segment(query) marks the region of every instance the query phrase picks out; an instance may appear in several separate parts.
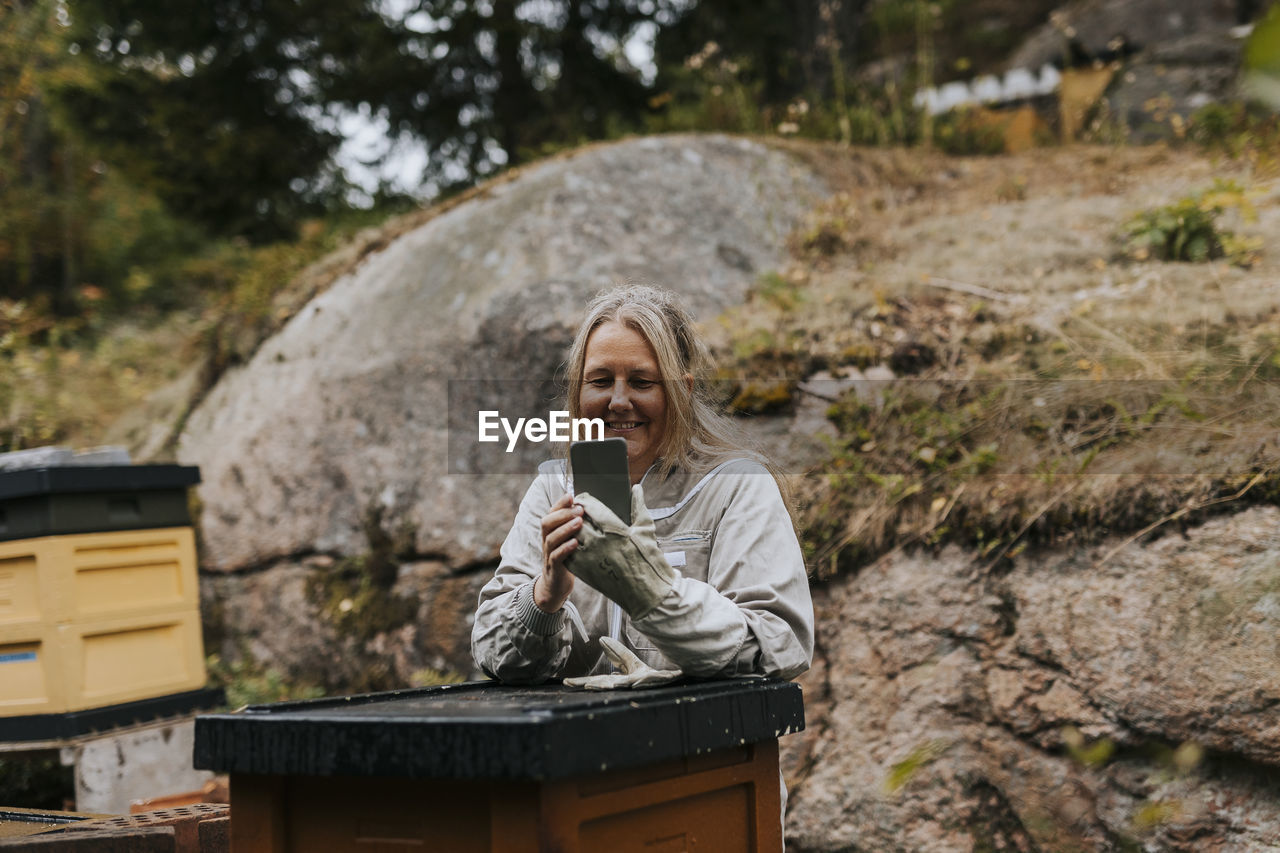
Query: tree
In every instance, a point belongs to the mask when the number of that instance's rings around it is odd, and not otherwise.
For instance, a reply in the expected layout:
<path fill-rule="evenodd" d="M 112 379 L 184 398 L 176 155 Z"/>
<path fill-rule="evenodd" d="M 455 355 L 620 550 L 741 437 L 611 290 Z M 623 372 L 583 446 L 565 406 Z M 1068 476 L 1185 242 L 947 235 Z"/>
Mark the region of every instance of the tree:
<path fill-rule="evenodd" d="M 0 5 L 0 142 L 0 295 L 12 298 L 42 297 L 52 309 L 65 313 L 72 311 L 80 238 L 83 229 L 82 208 L 85 180 L 82 163 L 77 161 L 74 146 L 49 109 L 46 94 L 48 87 L 76 81 L 77 72 L 63 61 L 65 43 L 56 3 L 10 1 Z"/>
<path fill-rule="evenodd" d="M 397 61 L 382 68 L 377 87 L 390 95 L 383 100 L 394 129 L 415 134 L 429 143 L 432 177 L 446 184 L 466 183 L 503 165 L 524 161 L 549 145 L 573 144 L 641 126 L 649 91 L 622 55 L 622 46 L 640 26 L 675 19 L 674 0 L 543 0 L 536 2 L 509 0 L 418 0 L 403 20 L 406 52 L 420 60 L 424 74 L 406 78 Z"/>
<path fill-rule="evenodd" d="M 660 70 L 674 69 L 713 41 L 723 55 L 744 60 L 749 64 L 748 72 L 761 84 L 761 98 L 765 104 L 781 104 L 799 96 L 821 99 L 832 97 L 837 75 L 863 61 L 868 51 L 861 42 L 868 0 L 761 0 L 749 4 L 730 0 L 701 0 L 683 16 L 657 35 L 656 55 Z M 660 88 L 667 79 L 660 78 Z"/>
<path fill-rule="evenodd" d="M 553 144 L 574 143 L 639 123 L 647 93 L 636 72 L 622 59 L 620 46 L 639 25 L 667 12 L 658 0 L 419 0 L 391 18 L 377 0 L 216 0 L 180 16 L 163 0 L 84 0 L 73 7 L 73 41 L 98 67 L 96 86 L 64 89 L 57 96 L 77 122 L 137 183 L 151 187 L 177 212 L 221 233 L 267 240 L 287 233 L 293 222 L 340 196 L 344 186 L 331 161 L 340 139 L 331 120 L 343 110 L 366 108 L 389 123 L 394 133 L 411 134 L 426 142 L 430 153 L 427 180 L 443 186 L 464 184 Z"/>
<path fill-rule="evenodd" d="M 171 4 L 149 0 L 85 0 L 75 5 L 71 24 L 73 45 L 96 66 L 93 85 L 64 87 L 56 93 L 61 105 L 109 162 L 124 170 L 135 183 L 154 190 L 176 214 L 200 223 L 216 234 L 239 234 L 259 241 L 286 236 L 301 216 L 320 211 L 339 189 L 330 160 L 341 138 L 319 121 L 332 101 L 333 81 L 359 80 L 364 56 L 398 49 L 394 34 L 366 0 L 223 0 L 201 5 L 191 14 L 175 14 Z"/>

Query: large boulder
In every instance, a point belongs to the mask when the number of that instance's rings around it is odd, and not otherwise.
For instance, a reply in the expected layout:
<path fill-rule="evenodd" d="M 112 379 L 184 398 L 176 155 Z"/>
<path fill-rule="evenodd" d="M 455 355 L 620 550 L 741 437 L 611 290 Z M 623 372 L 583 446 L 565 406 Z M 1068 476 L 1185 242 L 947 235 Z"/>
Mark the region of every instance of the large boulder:
<path fill-rule="evenodd" d="M 1272 783 L 1280 753 L 1280 508 L 1262 507 L 1164 536 L 1153 543 L 1021 556 L 1011 571 L 953 547 L 939 554 L 897 554 L 818 591 L 819 652 L 814 670 L 803 676 L 809 729 L 784 741 L 784 764 L 792 787 L 788 835 L 800 851 L 861 849 L 926 851 L 1017 850 L 1264 850 L 1280 845 L 1280 794 Z"/>
<path fill-rule="evenodd" d="M 1119 118 L 1128 129 L 1130 141 L 1143 142 L 1181 135 L 1198 109 L 1212 103 L 1227 101 L 1237 96 L 1244 42 L 1227 32 L 1210 30 L 1169 41 L 1138 53 L 1123 69 L 1105 95 L 1108 114 Z"/>
<path fill-rule="evenodd" d="M 456 568 L 491 561 L 538 459 L 554 452 L 545 443 L 508 456 L 498 446 L 476 444 L 476 408 L 510 406 L 543 416 L 554 401 L 553 380 L 586 300 L 598 290 L 629 279 L 655 283 L 678 291 L 699 317 L 708 319 L 743 299 L 754 278 L 784 264 L 785 239 L 799 216 L 825 191 L 819 179 L 790 156 L 751 141 L 715 136 L 670 136 L 603 145 L 536 165 L 439 215 L 372 256 L 301 310 L 245 367 L 224 376 L 187 422 L 177 450 L 182 463 L 200 465 L 202 566 L 230 572 L 315 553 L 349 557 L 372 549 L 371 537 L 388 536 L 401 557 L 422 556 Z"/>

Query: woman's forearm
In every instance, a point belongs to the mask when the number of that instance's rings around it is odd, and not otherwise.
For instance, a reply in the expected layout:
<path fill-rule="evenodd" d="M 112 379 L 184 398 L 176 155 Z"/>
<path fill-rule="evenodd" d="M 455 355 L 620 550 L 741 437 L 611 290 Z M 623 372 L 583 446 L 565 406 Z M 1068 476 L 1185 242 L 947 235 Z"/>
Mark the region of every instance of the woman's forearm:
<path fill-rule="evenodd" d="M 790 679 L 809 667 L 809 655 L 802 638 L 778 615 L 768 611 L 742 607 L 707 583 L 681 576 L 657 608 L 646 617 L 633 623 L 634 627 L 648 638 L 661 653 L 688 674 L 703 677 L 756 674 Z"/>
<path fill-rule="evenodd" d="M 531 581 L 484 600 L 477 612 L 472 634 L 472 653 L 479 666 L 490 676 L 508 683 L 541 683 L 560 676 L 571 651 L 571 629 L 566 612 L 544 613 L 533 601 L 533 585 Z"/>

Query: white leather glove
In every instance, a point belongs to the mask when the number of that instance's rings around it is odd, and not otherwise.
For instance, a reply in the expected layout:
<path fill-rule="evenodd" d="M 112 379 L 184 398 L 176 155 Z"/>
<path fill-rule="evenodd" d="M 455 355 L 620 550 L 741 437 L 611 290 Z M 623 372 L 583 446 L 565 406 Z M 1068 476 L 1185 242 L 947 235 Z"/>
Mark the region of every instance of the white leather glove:
<path fill-rule="evenodd" d="M 676 575 L 658 545 L 654 523 L 644 503 L 642 487 L 638 483 L 631 490 L 632 523 L 629 527 L 601 502 L 586 492 L 574 498 L 584 509 L 583 525 L 578 535 L 579 545 L 566 562 L 566 566 L 573 574 L 622 607 L 633 620 L 641 619 L 654 609 L 674 584 Z"/>
<path fill-rule="evenodd" d="M 664 684 L 675 680 L 682 676 L 681 670 L 655 670 L 644 663 L 633 653 L 619 642 L 609 637 L 602 637 L 599 641 L 606 656 L 621 672 L 591 676 L 567 678 L 562 681 L 566 686 L 583 688 L 589 690 L 604 690 L 653 686 Z"/>

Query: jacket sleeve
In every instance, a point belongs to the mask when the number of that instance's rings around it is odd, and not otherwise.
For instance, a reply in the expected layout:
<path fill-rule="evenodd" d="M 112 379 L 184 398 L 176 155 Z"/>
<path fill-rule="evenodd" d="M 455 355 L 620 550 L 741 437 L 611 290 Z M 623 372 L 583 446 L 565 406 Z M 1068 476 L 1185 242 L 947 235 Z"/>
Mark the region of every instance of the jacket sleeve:
<path fill-rule="evenodd" d="M 564 609 L 554 614 L 543 613 L 533 602 L 533 582 L 541 570 L 541 518 L 550 510 L 548 475 L 542 473 L 530 487 L 522 501 L 513 524 L 501 548 L 500 562 L 493 577 L 481 590 L 472 633 L 472 655 L 478 666 L 490 676 L 507 683 L 540 683 L 560 676 L 571 651 L 571 624 Z"/>
<path fill-rule="evenodd" d="M 669 659 L 687 673 L 703 677 L 752 673 L 790 679 L 810 668 L 814 639 L 814 614 L 806 570 L 794 528 L 776 483 L 763 467 L 748 462 L 750 467 L 722 473 L 718 478 L 726 494 L 726 506 L 712 537 L 708 583 L 680 576 L 656 609 L 633 625 Z"/>

